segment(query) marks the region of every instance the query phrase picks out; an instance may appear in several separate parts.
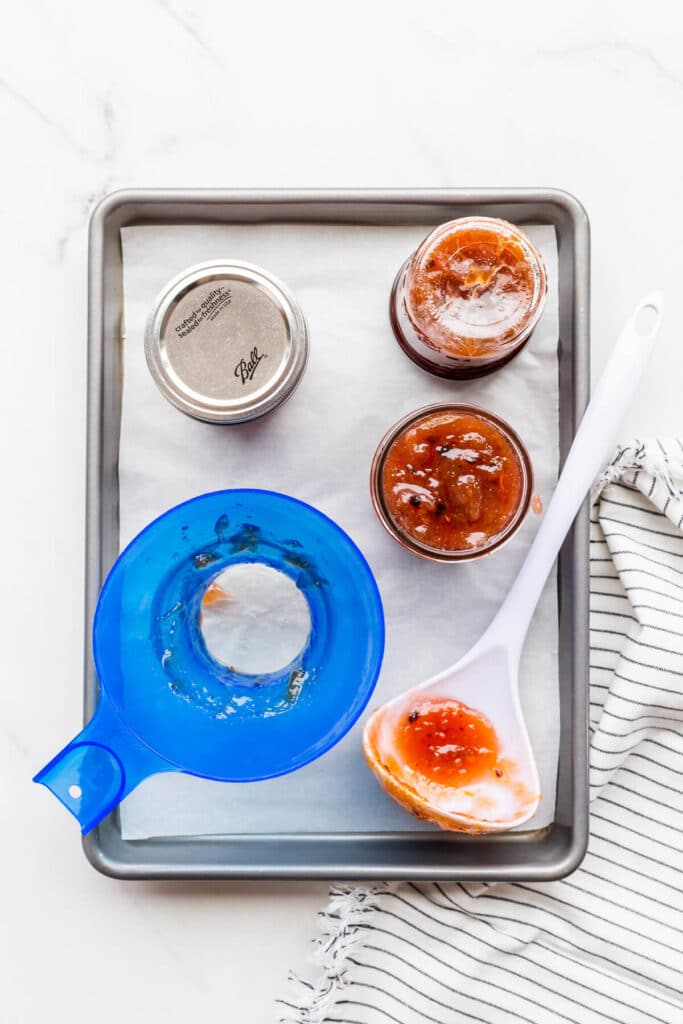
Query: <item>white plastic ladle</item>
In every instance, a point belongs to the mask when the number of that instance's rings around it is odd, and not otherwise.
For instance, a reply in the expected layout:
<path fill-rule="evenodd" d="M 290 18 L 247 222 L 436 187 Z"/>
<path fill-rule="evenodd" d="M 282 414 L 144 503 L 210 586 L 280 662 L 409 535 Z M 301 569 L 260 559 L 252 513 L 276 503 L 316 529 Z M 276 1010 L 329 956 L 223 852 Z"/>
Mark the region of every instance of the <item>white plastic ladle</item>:
<path fill-rule="evenodd" d="M 520 705 L 518 683 L 520 656 L 529 625 L 545 583 L 572 522 L 594 480 L 612 452 L 619 426 L 636 390 L 661 323 L 662 295 L 654 292 L 642 300 L 626 324 L 614 348 L 580 424 L 554 492 L 523 565 L 496 616 L 478 642 L 457 663 L 382 706 L 370 717 L 364 732 L 364 752 L 368 762 L 390 794 L 410 810 L 449 829 L 479 832 L 501 831 L 523 823 L 533 815 L 541 798 L 537 768 Z M 395 737 L 397 724 L 417 700 L 431 697 L 454 699 L 487 715 L 496 732 L 509 769 L 500 780 L 494 775 L 484 783 L 454 787 L 419 782 L 413 774 L 403 771 L 396 757 Z"/>

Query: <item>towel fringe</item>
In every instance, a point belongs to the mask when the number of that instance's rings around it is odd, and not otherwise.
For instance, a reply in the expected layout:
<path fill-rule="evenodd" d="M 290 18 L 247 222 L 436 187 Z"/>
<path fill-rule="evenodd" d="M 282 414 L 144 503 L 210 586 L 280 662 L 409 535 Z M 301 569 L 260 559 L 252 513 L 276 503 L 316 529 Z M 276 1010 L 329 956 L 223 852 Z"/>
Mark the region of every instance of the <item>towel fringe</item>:
<path fill-rule="evenodd" d="M 661 448 L 655 452 L 653 444 L 636 441 L 631 444 L 618 447 L 611 461 L 596 481 L 591 494 L 594 503 L 606 485 L 619 481 L 628 472 L 641 470 L 662 481 L 672 497 L 680 496 L 680 488 L 673 477 L 683 478 L 683 459 L 678 456 L 673 456 Z"/>
<path fill-rule="evenodd" d="M 347 983 L 345 977 L 350 955 L 360 942 L 361 936 L 359 926 L 367 913 L 376 909 L 378 904 L 377 897 L 393 888 L 391 883 L 381 882 L 367 888 L 338 885 L 331 888 L 329 904 L 319 915 L 320 935 L 314 940 L 315 948 L 312 959 L 319 969 L 318 981 L 311 985 L 290 972 L 289 979 L 291 987 L 290 1000 L 281 1003 L 285 1010 L 284 1016 L 280 1016 L 280 1024 L 322 1024 L 328 1011 L 333 1007 Z"/>

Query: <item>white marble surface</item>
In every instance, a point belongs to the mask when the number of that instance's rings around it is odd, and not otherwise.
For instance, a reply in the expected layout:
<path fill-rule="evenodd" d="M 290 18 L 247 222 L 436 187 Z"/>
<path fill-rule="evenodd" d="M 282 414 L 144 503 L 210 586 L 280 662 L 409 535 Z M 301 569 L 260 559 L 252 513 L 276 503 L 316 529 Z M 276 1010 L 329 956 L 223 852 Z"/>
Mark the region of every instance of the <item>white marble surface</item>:
<path fill-rule="evenodd" d="M 669 302 L 662 337 L 624 433 L 680 432 L 681 333 L 677 306 L 681 277 L 683 117 L 682 17 L 672 2 L 489 2 L 484 10 L 453 0 L 422 5 L 400 2 L 230 4 L 195 0 L 125 0 L 115 5 L 4 0 L 0 49 L 3 327 L 1 337 L 4 392 L 0 406 L 3 488 L 2 687 L 0 691 L 0 811 L 4 822 L 1 852 L 0 1019 L 16 1024 L 146 1021 L 225 1020 L 269 1023 L 289 965 L 302 958 L 325 886 L 122 884 L 98 876 L 84 861 L 73 822 L 47 793 L 30 785 L 30 776 L 79 721 L 81 693 L 85 376 L 86 226 L 91 203 L 108 189 L 127 185 L 285 186 L 552 185 L 571 189 L 586 204 L 592 221 L 594 370 L 599 371 L 622 317 L 640 293 L 654 285 L 664 287 Z"/>

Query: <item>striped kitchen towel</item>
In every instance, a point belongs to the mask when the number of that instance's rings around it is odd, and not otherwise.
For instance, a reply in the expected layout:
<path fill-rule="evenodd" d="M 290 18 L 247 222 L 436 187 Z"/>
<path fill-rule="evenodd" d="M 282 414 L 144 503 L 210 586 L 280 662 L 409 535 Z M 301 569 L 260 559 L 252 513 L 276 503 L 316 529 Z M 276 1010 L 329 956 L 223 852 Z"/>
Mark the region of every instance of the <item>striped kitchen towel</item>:
<path fill-rule="evenodd" d="M 283 1022 L 338 1024 L 492 1024 L 570 1022 L 574 1024 L 683 1024 L 683 465 L 683 443 L 654 441 L 620 448 L 598 486 L 591 522 L 591 593 L 590 756 L 591 822 L 589 851 L 582 866 L 570 878 L 552 883 L 379 885 L 371 888 L 333 887 L 317 949 L 320 977 L 315 985 L 297 982 L 294 995 L 281 1005 Z"/>

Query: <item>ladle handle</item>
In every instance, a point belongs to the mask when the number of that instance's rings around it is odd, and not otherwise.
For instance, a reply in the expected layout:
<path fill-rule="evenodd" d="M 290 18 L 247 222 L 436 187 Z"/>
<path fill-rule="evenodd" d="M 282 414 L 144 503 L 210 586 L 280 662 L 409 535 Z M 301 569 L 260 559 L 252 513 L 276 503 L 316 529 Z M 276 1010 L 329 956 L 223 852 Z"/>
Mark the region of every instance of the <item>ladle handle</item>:
<path fill-rule="evenodd" d="M 106 697 L 101 697 L 94 716 L 81 732 L 35 776 L 33 781 L 45 785 L 78 820 L 83 834 L 87 834 L 101 821 L 145 778 L 158 772 L 172 770 L 172 766 L 140 742 L 122 723 Z"/>
<path fill-rule="evenodd" d="M 610 356 L 579 426 L 556 487 L 524 563 L 496 617 L 487 631 L 487 637 L 494 636 L 520 651 L 530 622 L 547 578 L 578 510 L 597 475 L 612 453 L 619 428 L 638 386 L 661 323 L 662 295 L 655 291 L 641 301 L 626 324 Z"/>

